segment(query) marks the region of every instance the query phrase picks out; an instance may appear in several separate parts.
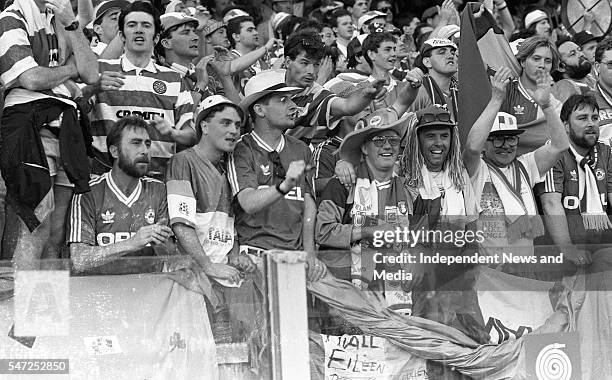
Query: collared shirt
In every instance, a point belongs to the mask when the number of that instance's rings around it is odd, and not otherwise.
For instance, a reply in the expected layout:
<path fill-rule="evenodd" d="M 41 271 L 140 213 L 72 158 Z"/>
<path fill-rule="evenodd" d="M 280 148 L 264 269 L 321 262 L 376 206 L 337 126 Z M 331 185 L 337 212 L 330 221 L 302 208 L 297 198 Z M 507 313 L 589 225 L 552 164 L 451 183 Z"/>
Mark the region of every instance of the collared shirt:
<path fill-rule="evenodd" d="M 82 194 L 77 194 L 73 197 L 69 212 L 67 236 L 67 243 L 82 243 L 92 246 L 104 246 L 124 241 L 135 235 L 141 227 L 157 223 L 168 224 L 166 189 L 163 183 L 152 178 L 144 177 L 138 179 L 138 183 L 131 194 L 124 194 L 113 180 L 111 172 L 107 172 L 90 182 L 90 191 Z M 118 261 L 102 266 L 115 274 L 155 270 L 152 266 L 130 261 Z M 140 250 L 127 254 L 126 256 L 151 256 L 159 249 L 155 247 L 146 247 Z M 159 252 L 163 255 L 167 252 Z"/>
<path fill-rule="evenodd" d="M 253 246 L 265 249 L 301 249 L 303 240 L 302 232 L 303 224 L 304 202 L 306 194 L 313 194 L 312 178 L 306 177 L 301 180 L 299 185 L 295 187 L 283 198 L 257 213 L 248 214 L 238 205 L 235 210 L 236 219 L 235 226 L 240 244 Z M 228 162 L 228 176 L 234 197 L 241 191 L 248 188 L 261 189 L 274 186 L 283 179 L 276 177 L 274 164 L 268 154 L 273 151 L 278 152 L 282 166 L 286 171 L 292 161 L 304 160 L 308 164 L 312 164 L 312 155 L 310 149 L 303 143 L 289 136 L 282 136 L 277 146 L 273 148 L 254 132 L 242 136 Z"/>
<path fill-rule="evenodd" d="M 91 117 L 91 121 L 94 140 L 93 144 L 97 159 L 109 166 L 106 143 L 106 136 L 116 121 L 125 116 L 136 115 L 143 117 L 145 121 L 151 122 L 156 115 L 165 119 L 175 129 L 193 128 L 192 122 L 194 105 L 190 90 L 182 79 L 180 74 L 169 68 L 157 64 L 151 59 L 145 67 L 138 67 L 131 63 L 124 54 L 119 59 L 99 60 L 99 72 L 110 71 L 120 72 L 127 76 L 123 79 L 124 83 L 121 89 L 105 91 L 98 94 L 92 99 L 94 106 Z M 159 136 L 154 130 L 152 138 L 150 173 L 157 175 L 165 173 L 166 162 L 175 152 L 175 142 L 168 136 Z M 94 167 L 95 171 L 102 170 Z"/>

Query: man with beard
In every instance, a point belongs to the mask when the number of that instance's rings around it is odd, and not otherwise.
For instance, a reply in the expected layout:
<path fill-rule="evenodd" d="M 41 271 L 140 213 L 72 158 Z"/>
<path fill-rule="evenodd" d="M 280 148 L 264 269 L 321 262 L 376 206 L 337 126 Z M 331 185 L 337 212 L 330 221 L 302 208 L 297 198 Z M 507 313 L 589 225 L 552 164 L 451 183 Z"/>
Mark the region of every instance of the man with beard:
<path fill-rule="evenodd" d="M 225 168 L 227 155 L 232 153 L 240 134 L 240 127 L 244 118 L 243 112 L 237 105 L 220 95 L 213 95 L 203 100 L 199 107 L 195 123 L 202 131 L 202 138 L 198 144 L 174 156 L 169 163 L 167 175 L 168 205 L 171 226 L 179 242 L 186 252 L 203 268 L 205 273 L 225 285 L 238 284 L 240 280 L 238 269 L 252 271 L 255 267 L 246 254 L 239 254 L 237 241 L 235 237 L 234 218 L 231 206 L 232 196 Z"/>
<path fill-rule="evenodd" d="M 71 257 L 75 270 L 99 273 L 114 274 L 136 273 L 159 270 L 155 264 L 146 264 L 128 260 L 116 261 L 123 257 L 163 255 L 169 253 L 164 245 L 172 234 L 172 230 L 168 226 L 168 215 L 165 185 L 161 182 L 145 176 L 150 161 L 151 139 L 151 126 L 140 117 L 129 116 L 120 120 L 111 129 L 107 137 L 108 151 L 114 160 L 112 170 L 89 182 L 92 191 L 82 194 L 75 194 L 72 200 L 68 221 L 67 243 L 70 247 Z"/>
<path fill-rule="evenodd" d="M 283 70 L 267 70 L 251 78 L 245 87 L 245 98 L 240 104 L 243 111 L 249 112 L 253 123 L 253 131 L 242 136 L 229 160 L 228 167 L 228 178 L 235 198 L 236 226 L 241 252 L 249 254 L 259 266 L 263 263 L 262 255 L 269 249 L 303 250 L 307 252 L 308 277 L 309 281 L 318 281 L 326 272 L 325 266 L 317 259 L 314 240 L 314 232 L 316 212 L 312 180 L 309 170 L 312 165 L 312 155 L 308 146 L 293 137 L 284 135 L 284 130 L 294 127 L 299 111 L 291 96 L 301 88 L 286 86 Z"/>
<path fill-rule="evenodd" d="M 528 91 L 529 95 L 543 111 L 547 121 L 546 125 L 552 142 L 543 145 L 533 151 L 517 157 L 518 136 L 525 131 L 518 128 L 515 117 L 499 110 L 504 101 L 511 72 L 506 68 L 501 68 L 491 80 L 492 96 L 485 109 L 469 131 L 463 153 L 464 164 L 470 176 L 478 204 L 482 210 L 478 222 L 478 231 L 484 231 L 484 238 L 480 245 L 480 251 L 487 256 L 499 255 L 503 252 L 511 252 L 516 256 L 534 256 L 533 239 L 544 234 L 544 226 L 538 214 L 532 187 L 543 180 L 545 173 L 552 168 L 564 150 L 568 150 L 569 142 L 558 114 L 551 104 L 550 85 L 552 81 L 549 74 L 542 70 L 535 72 L 537 87 L 535 91 Z"/>
<path fill-rule="evenodd" d="M 564 252 L 564 257 L 577 265 L 585 265 L 590 263 L 590 254 L 599 248 L 595 245 L 612 243 L 612 225 L 607 214 L 608 206 L 612 200 L 612 152 L 610 146 L 598 141 L 599 135 L 599 109 L 593 95 L 572 95 L 563 105 L 560 117 L 569 136 L 570 146 L 562 155 L 555 165 L 546 175 L 545 182 L 536 186 L 536 193 L 539 193 L 544 213 L 549 217 L 545 219 L 548 234 L 560 253 Z"/>
<path fill-rule="evenodd" d="M 557 41 L 557 46 L 560 56 L 560 63 L 557 72 L 563 77 L 553 85 L 552 92 L 556 99 L 563 102 L 573 94 L 584 94 L 595 89 L 595 80 L 590 74 L 592 66 L 578 45 L 566 37 Z"/>

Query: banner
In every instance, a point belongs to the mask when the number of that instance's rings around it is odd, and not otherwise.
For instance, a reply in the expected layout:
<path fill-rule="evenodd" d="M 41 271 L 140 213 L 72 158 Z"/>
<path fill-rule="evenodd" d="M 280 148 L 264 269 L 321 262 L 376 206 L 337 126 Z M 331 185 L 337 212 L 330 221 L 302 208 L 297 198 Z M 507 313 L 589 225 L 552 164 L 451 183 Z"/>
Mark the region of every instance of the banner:
<path fill-rule="evenodd" d="M 319 344 L 323 345 L 324 361 L 314 361 L 323 365 L 323 370 L 316 371 L 324 374 L 324 379 L 329 380 L 349 379 L 354 380 L 364 379 L 373 380 L 392 380 L 396 379 L 409 380 L 428 380 L 425 360 L 414 356 L 400 349 L 383 338 L 367 335 L 345 335 L 339 336 L 319 334 Z"/>
<path fill-rule="evenodd" d="M 67 336 L 15 336 L 14 297 L 0 301 L 0 359 L 67 359 L 69 375 L 45 376 L 50 379 L 89 379 L 94 380 L 119 379 L 199 379 L 205 374 L 208 379 L 217 378 L 216 348 L 208 319 L 204 297 L 183 287 L 164 274 L 144 274 L 138 275 L 69 277 L 69 331 Z M 54 305 L 37 305 L 43 309 Z M 58 297 L 45 297 L 51 300 Z"/>
<path fill-rule="evenodd" d="M 491 337 L 491 343 L 498 344 L 508 340 L 518 339 L 542 326 L 554 311 L 549 296 L 549 291 L 555 283 L 534 280 L 511 275 L 482 266 L 478 271 L 475 287 L 486 328 Z"/>

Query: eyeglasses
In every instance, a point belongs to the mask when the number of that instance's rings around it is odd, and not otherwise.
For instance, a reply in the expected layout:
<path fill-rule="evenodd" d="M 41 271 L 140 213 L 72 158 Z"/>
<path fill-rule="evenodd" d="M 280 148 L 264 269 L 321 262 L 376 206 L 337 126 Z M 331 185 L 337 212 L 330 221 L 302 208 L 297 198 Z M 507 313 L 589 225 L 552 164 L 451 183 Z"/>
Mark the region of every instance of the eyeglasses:
<path fill-rule="evenodd" d="M 384 147 L 387 142 L 388 142 L 391 147 L 395 147 L 399 145 L 401 140 L 399 137 L 395 136 L 377 136 L 370 139 L 373 143 L 375 147 L 379 148 Z"/>
<path fill-rule="evenodd" d="M 508 146 L 513 147 L 517 145 L 519 140 L 519 136 L 494 136 L 496 137 L 488 138 L 488 141 L 492 141 L 494 147 L 497 148 L 501 148 L 507 141 L 508 145 Z"/>
<path fill-rule="evenodd" d="M 268 152 L 268 158 L 272 161 L 274 178 L 277 179 L 284 180 L 286 175 L 286 172 L 281 162 L 279 153 L 276 151 L 271 151 L 273 152 Z"/>
<path fill-rule="evenodd" d="M 601 64 L 606 66 L 608 68 L 606 69 L 612 70 L 612 61 L 608 61 L 610 62 L 602 62 Z"/>
<path fill-rule="evenodd" d="M 387 13 L 393 9 L 390 7 L 384 7 L 377 10 L 384 13 Z"/>
<path fill-rule="evenodd" d="M 436 122 L 434 121 L 447 122 L 451 122 L 451 118 L 450 113 L 445 112 L 443 113 L 426 113 L 421 115 L 418 120 L 418 124 Z"/>

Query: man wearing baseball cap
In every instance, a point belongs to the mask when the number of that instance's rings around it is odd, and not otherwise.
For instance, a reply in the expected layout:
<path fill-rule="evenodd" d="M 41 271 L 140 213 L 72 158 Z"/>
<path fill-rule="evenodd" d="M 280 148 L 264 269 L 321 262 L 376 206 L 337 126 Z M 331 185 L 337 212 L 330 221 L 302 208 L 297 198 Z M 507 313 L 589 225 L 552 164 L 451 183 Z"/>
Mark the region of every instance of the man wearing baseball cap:
<path fill-rule="evenodd" d="M 455 76 L 458 70 L 458 66 L 457 45 L 448 39 L 436 38 L 425 40 L 420 51 L 420 56 L 416 59 L 421 61 L 417 66 L 421 68 L 425 74 L 423 82 L 416 99 L 409 110 L 415 111 L 436 104 L 446 105 L 450 113 L 453 120 L 457 120 L 457 96 L 458 82 Z"/>
<path fill-rule="evenodd" d="M 484 240 L 480 245 L 481 253 L 489 255 L 511 252 L 516 256 L 534 256 L 533 239 L 544 233 L 543 223 L 538 214 L 535 199 L 531 189 L 537 183 L 542 182 L 547 171 L 551 169 L 563 152 L 569 148 L 569 140 L 558 114 L 551 105 L 550 80 L 545 72 L 537 72 L 537 89 L 530 94 L 545 115 L 550 142 L 541 146 L 533 151 L 517 157 L 517 148 L 519 137 L 525 130 L 518 128 L 516 117 L 504 112 L 498 112 L 505 98 L 511 70 L 502 67 L 491 80 L 492 90 L 492 97 L 487 106 L 470 130 L 464 147 L 463 160 L 470 177 L 481 211 L 477 229 L 485 233 Z"/>
<path fill-rule="evenodd" d="M 173 156 L 168 165 L 166 180 L 170 224 L 179 242 L 184 249 L 204 270 L 206 274 L 226 286 L 236 286 L 240 281 L 239 271 L 250 272 L 256 268 L 246 254 L 239 253 L 234 224 L 234 215 L 232 209 L 232 195 L 226 173 L 225 163 L 228 155 L 232 154 L 240 135 L 240 127 L 244 120 L 244 113 L 240 107 L 221 95 L 213 95 L 203 100 L 196 111 L 195 124 L 201 131 L 201 138 L 198 144 Z"/>
<path fill-rule="evenodd" d="M 129 4 L 126 0 L 110 0 L 101 2 L 95 9 L 95 18 L 93 22 L 93 29 L 99 40 L 98 44 L 94 47 L 92 49 L 96 55 L 100 56 L 106 48 L 118 35 L 118 20 L 121 10 Z"/>
<path fill-rule="evenodd" d="M 597 45 L 602 39 L 602 37 L 599 37 L 586 30 L 584 30 L 577 33 L 573 36 L 572 41 L 578 45 L 581 49 L 587 59 L 593 64 L 595 63 L 595 52 Z"/>
<path fill-rule="evenodd" d="M 259 266 L 262 262 L 262 253 L 271 249 L 304 250 L 308 253 L 308 280 L 316 281 L 325 275 L 325 267 L 316 257 L 314 234 L 316 210 L 312 180 L 309 169 L 312 164 L 311 150 L 302 142 L 283 133 L 294 126 L 300 111 L 290 96 L 301 90 L 297 87 L 290 87 L 285 84 L 284 70 L 267 70 L 251 78 L 245 86 L 245 97 L 239 106 L 251 115 L 253 131 L 242 136 L 228 162 L 228 176 L 233 194 L 236 198 L 236 227 L 241 251 L 251 255 Z"/>

